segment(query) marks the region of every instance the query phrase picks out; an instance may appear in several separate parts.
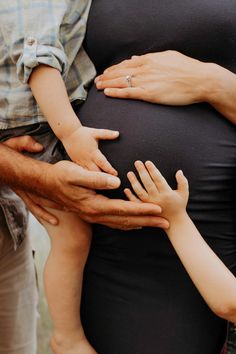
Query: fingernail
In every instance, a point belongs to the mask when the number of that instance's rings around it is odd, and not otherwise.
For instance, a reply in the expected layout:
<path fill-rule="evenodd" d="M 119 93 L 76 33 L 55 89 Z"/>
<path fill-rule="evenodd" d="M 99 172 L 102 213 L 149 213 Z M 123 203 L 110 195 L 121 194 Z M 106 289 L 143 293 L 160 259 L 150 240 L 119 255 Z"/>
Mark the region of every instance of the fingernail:
<path fill-rule="evenodd" d="M 37 143 L 35 143 L 34 146 L 36 149 L 42 149 L 43 147 L 41 144 Z"/>
<path fill-rule="evenodd" d="M 142 162 L 141 160 L 136 160 L 134 163 L 134 165 L 139 164 L 139 165 L 143 163 Z"/>
<path fill-rule="evenodd" d="M 111 89 L 107 88 L 105 90 L 104 88 L 104 93 L 107 94 L 111 93 Z"/>
<path fill-rule="evenodd" d="M 183 171 L 181 170 L 177 171 L 179 172 L 179 174 L 183 175 Z"/>
<path fill-rule="evenodd" d="M 57 220 L 53 218 L 52 218 L 48 220 L 50 221 L 49 222 L 53 225 L 57 225 Z"/>
<path fill-rule="evenodd" d="M 110 176 L 108 178 L 108 186 L 113 188 L 117 188 L 120 186 L 120 182 L 121 183 L 119 178 L 118 177 L 114 177 Z"/>
<path fill-rule="evenodd" d="M 118 176 L 118 172 L 113 168 L 111 172 L 113 174 L 111 175 Z"/>

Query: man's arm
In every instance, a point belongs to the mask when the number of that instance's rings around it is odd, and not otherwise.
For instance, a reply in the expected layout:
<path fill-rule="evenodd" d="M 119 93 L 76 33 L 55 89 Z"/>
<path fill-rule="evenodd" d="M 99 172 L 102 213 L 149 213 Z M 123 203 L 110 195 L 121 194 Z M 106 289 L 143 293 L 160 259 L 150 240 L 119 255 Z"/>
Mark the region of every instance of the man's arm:
<path fill-rule="evenodd" d="M 14 144 L 9 143 L 11 148 L 0 144 L 0 184 L 26 192 L 31 198 L 35 199 L 36 204 L 43 205 L 49 201 L 58 204 L 58 208 L 63 208 L 69 211 L 77 212 L 81 218 L 90 223 L 100 223 L 114 228 L 125 229 L 130 229 L 145 226 L 152 226 L 166 228 L 168 227 L 168 222 L 160 216 L 161 210 L 159 206 L 152 204 L 139 204 L 127 201 L 107 198 L 106 197 L 95 193 L 94 189 L 113 189 L 119 187 L 120 181 L 117 177 L 100 172 L 92 172 L 86 170 L 72 162 L 66 161 L 61 161 L 53 165 L 44 162 L 38 161 L 22 155 L 18 152 L 11 149 L 15 144 L 16 150 L 20 151 L 19 145 L 16 144 L 17 139 L 25 139 L 25 137 L 20 138 L 14 138 Z"/>
<path fill-rule="evenodd" d="M 37 180 L 42 179 L 45 173 L 48 165 L 24 156 L 20 152 L 26 151 L 35 153 L 39 152 L 43 149 L 42 145 L 36 142 L 29 136 L 23 136 L 25 137 L 13 138 L 3 144 L 4 143 L 0 143 L 0 185 L 7 185 L 13 188 L 21 188 L 29 191 L 33 191 L 38 188 L 37 185 Z M 30 172 L 31 176 L 28 176 Z"/>

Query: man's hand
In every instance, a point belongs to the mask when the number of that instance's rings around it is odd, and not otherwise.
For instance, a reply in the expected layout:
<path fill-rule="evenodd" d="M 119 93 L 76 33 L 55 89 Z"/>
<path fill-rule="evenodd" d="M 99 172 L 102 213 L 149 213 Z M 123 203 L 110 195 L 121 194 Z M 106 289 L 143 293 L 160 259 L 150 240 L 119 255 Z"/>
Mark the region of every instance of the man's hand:
<path fill-rule="evenodd" d="M 0 178 L 0 182 L 8 185 L 12 188 L 16 190 L 36 216 L 54 224 L 57 223 L 57 219 L 51 214 L 45 211 L 43 206 L 77 212 L 81 218 L 90 223 L 99 223 L 114 228 L 122 229 L 126 230 L 146 226 L 153 226 L 157 227 L 168 228 L 169 224 L 166 220 L 160 217 L 161 210 L 159 206 L 152 204 L 140 204 L 129 201 L 110 199 L 96 193 L 93 189 L 114 189 L 119 187 L 120 183 L 119 178 L 100 172 L 92 172 L 86 170 L 72 162 L 66 161 L 62 161 L 52 165 L 45 162 L 34 160 L 15 152 L 0 144 L 0 165 L 4 178 Z M 15 150 L 22 151 L 39 152 L 43 147 L 35 145 L 35 141 L 29 137 L 19 137 L 7 141 L 5 144 Z"/>
<path fill-rule="evenodd" d="M 57 219 L 51 214 L 45 211 L 44 207 L 59 209 L 76 212 L 84 220 L 90 223 L 97 223 L 106 225 L 113 228 L 126 230 L 133 229 L 145 226 L 155 227 L 168 228 L 169 224 L 164 218 L 160 217 L 161 210 L 159 206 L 152 204 L 138 204 L 134 202 L 108 198 L 95 192 L 94 189 L 113 189 L 119 187 L 120 181 L 117 177 L 111 176 L 101 172 L 94 172 L 88 171 L 77 165 L 68 161 L 62 161 L 54 165 L 51 165 L 44 180 L 44 188 L 41 192 L 45 193 L 43 197 L 38 195 L 27 192 L 18 192 L 27 205 L 29 209 L 35 216 L 53 224 L 57 224 Z"/>
<path fill-rule="evenodd" d="M 43 150 L 43 146 L 37 142 L 30 136 L 18 136 L 20 137 L 16 137 L 9 139 L 3 143 L 5 145 L 19 152 L 23 152 L 25 151 L 33 153 L 37 153 Z"/>
<path fill-rule="evenodd" d="M 116 177 L 100 172 L 93 172 L 86 170 L 79 166 L 68 161 L 63 161 L 51 166 L 46 177 L 46 184 L 49 188 L 47 198 L 62 206 L 69 211 L 77 212 L 82 219 L 88 222 L 103 224 L 114 228 L 125 229 L 130 229 L 145 226 L 153 226 L 167 228 L 169 223 L 164 219 L 160 217 L 161 210 L 160 206 L 149 203 L 143 204 L 138 204 L 133 202 L 115 199 L 110 199 L 95 192 L 94 189 L 113 189 L 118 188 L 120 184 L 120 180 Z"/>

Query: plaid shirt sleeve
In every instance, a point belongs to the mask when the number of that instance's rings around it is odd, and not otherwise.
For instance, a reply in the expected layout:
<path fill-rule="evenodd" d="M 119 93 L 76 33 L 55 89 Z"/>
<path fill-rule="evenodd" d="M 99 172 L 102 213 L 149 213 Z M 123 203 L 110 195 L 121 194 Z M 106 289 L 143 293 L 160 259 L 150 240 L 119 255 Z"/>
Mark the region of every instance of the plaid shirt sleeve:
<path fill-rule="evenodd" d="M 67 41 L 65 29 L 67 25 L 71 25 L 70 21 L 74 21 L 75 25 L 76 36 L 83 36 L 85 31 L 85 21 L 82 15 L 89 11 L 90 1 L 80 0 L 69 1 L 65 0 L 12 0 L 9 2 L 1 1 L 0 8 L 0 18 L 1 28 L 5 44 L 13 61 L 16 65 L 18 78 L 24 83 L 27 83 L 33 68 L 40 64 L 48 65 L 59 70 L 65 79 L 68 71 L 68 58 L 65 52 L 64 47 Z"/>

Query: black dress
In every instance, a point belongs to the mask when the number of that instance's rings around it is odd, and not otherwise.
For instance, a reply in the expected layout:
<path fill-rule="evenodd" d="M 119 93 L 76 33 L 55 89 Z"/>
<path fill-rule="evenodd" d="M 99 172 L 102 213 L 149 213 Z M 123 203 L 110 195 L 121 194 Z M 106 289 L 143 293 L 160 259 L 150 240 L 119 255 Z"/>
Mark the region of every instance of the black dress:
<path fill-rule="evenodd" d="M 91 250 L 85 271 L 82 310 L 83 322 L 87 336 L 99 354 L 219 354 L 225 340 L 226 322 L 214 315 L 204 302 L 183 267 L 164 232 L 159 229 L 149 228 L 126 232 L 95 225 Z M 111 197 L 124 199 L 123 188 L 128 185 L 126 174 L 133 166 L 135 159 L 152 160 L 158 167 L 171 185 L 175 186 L 174 175 L 177 169 L 182 169 L 190 182 L 190 196 L 188 211 L 204 238 L 230 269 L 236 274 L 236 128 L 208 104 L 199 104 L 182 107 L 163 106 L 138 101 L 107 98 L 92 86 L 88 99 L 77 112 L 84 125 L 120 130 L 120 138 L 115 142 L 105 142 L 100 145 L 104 153 L 117 169 L 122 180 L 122 186 L 119 190 L 105 193 Z M 97 0 L 93 2 L 89 19 L 85 46 L 99 73 L 109 66 L 133 55 L 172 49 L 203 61 L 215 62 L 236 73 L 236 0 L 118 0 Z"/>

